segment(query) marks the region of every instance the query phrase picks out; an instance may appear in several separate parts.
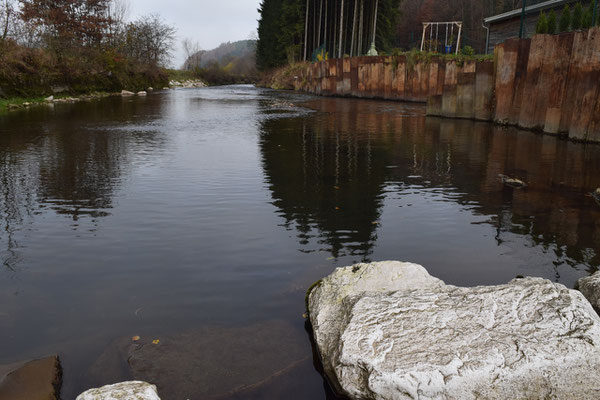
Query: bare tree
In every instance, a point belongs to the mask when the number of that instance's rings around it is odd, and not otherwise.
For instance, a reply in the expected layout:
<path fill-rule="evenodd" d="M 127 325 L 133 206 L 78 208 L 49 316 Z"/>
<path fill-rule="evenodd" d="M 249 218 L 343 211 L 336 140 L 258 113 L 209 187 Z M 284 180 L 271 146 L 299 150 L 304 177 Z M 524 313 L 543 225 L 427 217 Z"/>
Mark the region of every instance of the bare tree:
<path fill-rule="evenodd" d="M 0 3 L 0 42 L 4 42 L 11 36 L 15 33 L 18 18 L 18 14 L 16 5 L 14 0 L 5 0 Z"/>
<path fill-rule="evenodd" d="M 159 15 L 153 14 L 141 17 L 136 21 L 127 25 L 126 32 L 126 41 L 125 50 L 128 55 L 137 60 L 143 63 L 164 66 L 170 65 L 172 52 L 174 47 L 176 29 L 172 26 L 165 23 Z"/>
<path fill-rule="evenodd" d="M 184 51 L 186 56 L 186 60 L 184 64 L 183 69 L 188 70 L 196 69 L 200 67 L 202 56 L 201 48 L 198 42 L 193 40 L 189 38 L 185 38 L 182 42 L 182 47 Z"/>

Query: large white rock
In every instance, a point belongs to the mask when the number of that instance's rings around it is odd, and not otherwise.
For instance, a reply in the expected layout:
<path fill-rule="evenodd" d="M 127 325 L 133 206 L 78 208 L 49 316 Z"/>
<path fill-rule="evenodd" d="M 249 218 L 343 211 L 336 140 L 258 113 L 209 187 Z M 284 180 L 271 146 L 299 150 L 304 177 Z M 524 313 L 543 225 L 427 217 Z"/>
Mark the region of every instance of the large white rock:
<path fill-rule="evenodd" d="M 100 388 L 91 389 L 79 395 L 75 400 L 160 400 L 155 385 L 139 381 L 131 381 L 110 385 L 104 386 Z"/>
<path fill-rule="evenodd" d="M 130 91 L 124 90 L 121 91 L 121 96 L 125 97 L 134 96 L 134 93 Z"/>
<path fill-rule="evenodd" d="M 338 391 L 355 399 L 600 399 L 600 319 L 589 303 L 579 292 L 540 278 L 516 279 L 504 285 L 464 288 L 446 285 L 440 280 L 430 276 L 423 267 L 415 264 L 395 262 L 380 262 L 339 268 L 309 292 L 308 306 L 315 339 L 327 375 Z"/>
<path fill-rule="evenodd" d="M 600 309 L 600 271 L 596 272 L 593 275 L 581 278 L 577 282 L 577 288 L 586 298 L 592 305 Z"/>

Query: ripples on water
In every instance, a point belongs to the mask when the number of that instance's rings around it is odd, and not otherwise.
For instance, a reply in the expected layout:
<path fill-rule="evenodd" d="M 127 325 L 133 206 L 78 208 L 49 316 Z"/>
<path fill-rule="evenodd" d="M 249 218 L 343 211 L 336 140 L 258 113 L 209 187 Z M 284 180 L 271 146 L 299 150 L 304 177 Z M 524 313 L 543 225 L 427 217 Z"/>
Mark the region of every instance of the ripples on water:
<path fill-rule="evenodd" d="M 579 144 L 483 123 L 425 118 L 423 106 L 388 102 L 317 98 L 237 86 L 157 93 L 144 98 L 113 99 L 0 114 L 0 364 L 60 352 L 65 369 L 64 399 L 88 387 L 130 377 L 108 360 L 115 343 L 135 335 L 178 339 L 193 332 L 214 347 L 241 346 L 234 332 L 259 332 L 262 325 L 290 331 L 290 336 L 269 338 L 275 354 L 279 345 L 293 343 L 300 354 L 312 354 L 302 318 L 304 292 L 311 283 L 338 267 L 360 261 L 395 259 L 418 262 L 448 283 L 464 285 L 503 283 L 519 274 L 540 276 L 572 286 L 576 279 L 596 270 L 600 261 L 600 208 L 587 194 L 600 186 L 600 146 Z M 232 398 L 331 398 L 310 359 L 301 358 L 255 391 L 232 394 Z M 207 358 L 213 365 L 189 365 L 184 354 L 182 362 L 195 378 L 207 369 L 217 371 L 205 378 L 219 383 L 220 358 Z M 497 174 L 516 176 L 530 183 L 527 191 L 503 187 Z M 165 400 L 187 394 L 165 385 L 161 394 Z M 263 366 L 275 362 L 266 355 Z"/>

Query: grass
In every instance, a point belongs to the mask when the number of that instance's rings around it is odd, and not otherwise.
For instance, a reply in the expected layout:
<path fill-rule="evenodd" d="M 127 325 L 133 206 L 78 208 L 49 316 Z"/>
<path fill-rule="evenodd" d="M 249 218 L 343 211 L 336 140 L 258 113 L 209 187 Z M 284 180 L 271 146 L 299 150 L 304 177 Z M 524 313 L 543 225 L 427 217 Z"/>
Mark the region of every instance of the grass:
<path fill-rule="evenodd" d="M 0 111 L 7 110 L 9 107 L 9 105 L 15 105 L 21 107 L 26 103 L 35 104 L 43 103 L 46 99 L 43 97 L 14 97 L 12 98 L 0 98 Z"/>

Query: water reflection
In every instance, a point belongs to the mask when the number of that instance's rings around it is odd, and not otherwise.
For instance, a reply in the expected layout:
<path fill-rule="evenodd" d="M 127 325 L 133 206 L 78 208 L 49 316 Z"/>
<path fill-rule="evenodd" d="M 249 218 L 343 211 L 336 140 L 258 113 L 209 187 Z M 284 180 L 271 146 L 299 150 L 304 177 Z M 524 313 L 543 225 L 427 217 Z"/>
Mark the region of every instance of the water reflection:
<path fill-rule="evenodd" d="M 160 130 L 147 129 L 163 105 L 159 102 L 150 103 L 128 102 L 117 98 L 87 104 L 61 105 L 41 107 L 0 115 L 0 219 L 4 225 L 0 231 L 1 257 L 4 267 L 10 270 L 16 270 L 22 256 L 19 252 L 19 237 L 36 218 L 41 218 L 50 211 L 73 220 L 72 229 L 80 229 L 80 218 L 86 218 L 87 229 L 94 232 L 99 218 L 108 216 L 113 205 L 114 194 L 131 165 L 133 150 L 140 146 L 150 150 L 164 148 L 167 138 Z"/>
<path fill-rule="evenodd" d="M 318 111 L 317 115 L 305 118 L 266 121 L 261 126 L 261 146 L 264 169 L 273 199 L 287 228 L 295 231 L 301 252 L 328 251 L 334 258 L 356 254 L 362 261 L 371 259 L 378 237 L 378 222 L 386 199 L 414 198 L 403 207 L 410 207 L 426 201 L 428 192 L 438 194 L 437 202 L 452 202 L 483 218 L 472 223 L 492 225 L 496 228 L 495 240 L 497 245 L 512 246 L 514 251 L 537 247 L 545 254 L 552 253 L 550 259 L 555 266 L 564 264 L 592 271 L 600 264 L 600 210 L 589 195 L 600 183 L 600 146 L 574 143 L 547 136 L 477 122 L 424 118 L 422 107 L 392 103 L 340 99 L 318 99 L 305 105 Z M 503 186 L 498 174 L 519 177 L 530 184 L 525 191 Z M 427 208 L 414 209 L 410 212 L 423 220 L 430 218 Z M 436 221 L 441 231 L 447 221 Z M 415 225 L 414 236 L 423 235 Z M 561 276 L 556 268 L 555 280 Z"/>

